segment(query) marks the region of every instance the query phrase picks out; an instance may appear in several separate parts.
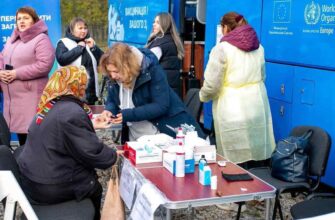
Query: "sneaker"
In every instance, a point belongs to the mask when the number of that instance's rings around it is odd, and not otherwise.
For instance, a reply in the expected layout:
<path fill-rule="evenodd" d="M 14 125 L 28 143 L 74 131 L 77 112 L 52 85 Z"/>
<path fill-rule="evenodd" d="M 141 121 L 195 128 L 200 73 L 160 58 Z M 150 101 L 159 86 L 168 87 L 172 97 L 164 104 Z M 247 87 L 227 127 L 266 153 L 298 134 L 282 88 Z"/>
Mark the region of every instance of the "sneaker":
<path fill-rule="evenodd" d="M 216 207 L 223 210 L 228 211 L 233 211 L 237 212 L 238 210 L 239 205 L 235 203 L 226 203 L 222 204 L 217 204 Z M 241 211 L 242 212 L 246 211 L 246 207 L 245 204 L 242 204 Z"/>

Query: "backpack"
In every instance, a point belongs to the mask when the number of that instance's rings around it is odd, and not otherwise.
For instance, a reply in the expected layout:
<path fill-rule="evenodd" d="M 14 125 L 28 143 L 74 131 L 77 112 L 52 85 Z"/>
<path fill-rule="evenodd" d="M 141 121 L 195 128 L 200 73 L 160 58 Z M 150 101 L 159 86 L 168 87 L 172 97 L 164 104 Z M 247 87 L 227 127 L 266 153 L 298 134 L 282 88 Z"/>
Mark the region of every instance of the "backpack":
<path fill-rule="evenodd" d="M 271 156 L 271 175 L 276 178 L 284 181 L 291 182 L 303 182 L 307 180 L 308 170 L 308 155 L 306 152 L 308 147 L 309 139 L 314 131 L 309 130 L 301 136 L 296 137 L 292 136 L 279 141 L 274 151 Z"/>

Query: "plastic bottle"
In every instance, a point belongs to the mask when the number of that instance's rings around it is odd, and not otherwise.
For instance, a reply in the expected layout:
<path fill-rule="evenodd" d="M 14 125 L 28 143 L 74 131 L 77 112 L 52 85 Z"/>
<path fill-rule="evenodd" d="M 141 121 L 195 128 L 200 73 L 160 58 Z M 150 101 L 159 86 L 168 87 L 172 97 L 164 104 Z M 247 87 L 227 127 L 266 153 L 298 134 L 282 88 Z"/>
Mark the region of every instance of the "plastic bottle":
<path fill-rule="evenodd" d="M 211 185 L 211 189 L 214 190 L 218 189 L 217 188 L 217 176 L 211 176 L 211 180 L 210 181 Z"/>
<path fill-rule="evenodd" d="M 181 127 L 180 128 L 179 126 L 178 131 L 176 135 L 176 139 L 178 143 L 179 146 L 184 146 L 185 142 L 185 136 Z"/>
<path fill-rule="evenodd" d="M 185 175 L 185 151 L 182 149 L 181 149 L 176 152 L 176 171 L 175 176 L 178 177 L 184 177 Z"/>
<path fill-rule="evenodd" d="M 205 165 L 207 164 L 207 159 L 206 161 L 205 155 L 201 155 L 201 159 L 200 157 L 198 164 L 199 164 L 199 170 L 202 170 Z"/>

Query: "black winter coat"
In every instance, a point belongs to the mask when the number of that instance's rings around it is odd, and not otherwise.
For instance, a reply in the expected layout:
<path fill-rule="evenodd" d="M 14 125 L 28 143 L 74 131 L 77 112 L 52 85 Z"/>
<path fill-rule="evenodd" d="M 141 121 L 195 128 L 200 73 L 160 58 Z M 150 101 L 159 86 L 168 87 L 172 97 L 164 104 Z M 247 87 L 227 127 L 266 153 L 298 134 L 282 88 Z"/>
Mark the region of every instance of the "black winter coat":
<path fill-rule="evenodd" d="M 91 121 L 86 113 L 80 105 L 74 101 L 68 99 L 58 101 L 46 116 L 40 125 L 37 125 L 34 120 L 30 126 L 27 140 L 17 160 L 21 173 L 30 180 L 39 184 L 50 185 L 61 185 L 72 189 L 79 199 L 87 194 L 92 188 L 97 180 L 95 168 L 104 169 L 108 168 L 116 162 L 117 155 L 115 150 L 108 147 L 100 141 L 96 134 Z"/>
<path fill-rule="evenodd" d="M 57 61 L 61 66 L 65 66 L 70 64 L 74 61 L 79 57 L 82 56 L 81 64 L 85 67 L 90 77 L 86 91 L 86 97 L 88 104 L 93 105 L 97 98 L 95 91 L 95 82 L 93 66 L 92 60 L 89 54 L 84 47 L 79 45 L 71 50 L 68 49 L 61 40 L 57 43 L 56 52 L 56 57 Z M 104 52 L 96 45 L 90 49 L 98 64 L 100 59 Z M 85 39 L 80 39 L 76 37 L 71 34 L 69 28 L 68 28 L 65 34 L 65 37 L 70 39 L 78 43 L 79 42 Z M 89 33 L 86 38 L 90 37 Z"/>
<path fill-rule="evenodd" d="M 177 48 L 172 37 L 170 33 L 164 33 L 166 34 L 162 37 L 157 37 L 148 43 L 148 48 L 150 49 L 156 47 L 160 47 L 162 51 L 162 55 L 159 61 L 159 62 L 163 68 L 167 75 L 168 82 L 172 89 L 181 97 L 181 81 L 180 77 L 181 61 L 178 57 L 178 53 Z"/>

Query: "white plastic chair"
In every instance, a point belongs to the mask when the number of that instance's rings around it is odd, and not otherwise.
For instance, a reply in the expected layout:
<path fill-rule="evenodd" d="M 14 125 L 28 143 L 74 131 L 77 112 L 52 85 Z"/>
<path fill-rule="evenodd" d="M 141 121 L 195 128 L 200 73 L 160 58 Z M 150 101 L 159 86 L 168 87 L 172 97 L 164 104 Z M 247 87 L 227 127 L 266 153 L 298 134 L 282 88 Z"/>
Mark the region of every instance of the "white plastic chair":
<path fill-rule="evenodd" d="M 10 220 L 14 219 L 15 210 L 16 204 L 16 202 L 18 202 L 28 220 L 38 220 L 38 218 L 29 202 L 13 174 L 11 171 L 0 171 L 0 201 L 6 198 L 6 202 L 4 216 L 4 220 Z"/>

